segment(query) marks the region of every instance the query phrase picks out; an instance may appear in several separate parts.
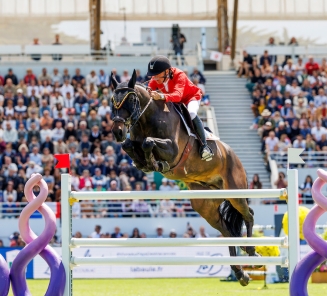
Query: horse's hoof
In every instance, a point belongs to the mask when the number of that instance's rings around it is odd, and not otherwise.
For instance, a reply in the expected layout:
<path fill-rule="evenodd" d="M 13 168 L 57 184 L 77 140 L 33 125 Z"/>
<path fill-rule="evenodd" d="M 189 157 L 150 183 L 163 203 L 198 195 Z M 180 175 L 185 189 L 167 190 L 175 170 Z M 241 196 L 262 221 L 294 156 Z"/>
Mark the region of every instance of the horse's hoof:
<path fill-rule="evenodd" d="M 249 276 L 245 271 L 241 279 L 239 279 L 240 284 L 243 286 L 247 286 L 249 284 L 250 278 Z"/>
<path fill-rule="evenodd" d="M 249 284 L 250 278 L 248 274 L 242 270 L 239 270 L 239 271 L 235 273 L 235 275 L 239 282 L 242 286 L 247 286 Z"/>
<path fill-rule="evenodd" d="M 242 286 L 247 286 L 249 284 L 250 278 L 248 274 L 242 270 L 239 270 L 239 271 L 235 273 L 235 275 L 239 282 Z"/>

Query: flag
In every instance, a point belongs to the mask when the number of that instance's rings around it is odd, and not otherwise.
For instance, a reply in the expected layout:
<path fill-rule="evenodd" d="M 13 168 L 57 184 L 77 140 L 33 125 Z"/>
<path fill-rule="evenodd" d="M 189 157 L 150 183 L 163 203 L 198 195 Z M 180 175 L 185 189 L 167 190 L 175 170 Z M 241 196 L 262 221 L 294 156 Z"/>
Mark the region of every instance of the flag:
<path fill-rule="evenodd" d="M 211 51 L 210 58 L 210 60 L 217 61 L 215 62 L 220 62 L 222 59 L 223 54 L 220 52 L 215 51 Z"/>
<path fill-rule="evenodd" d="M 55 154 L 54 156 L 58 161 L 55 167 L 56 168 L 66 168 L 70 169 L 70 159 L 69 154 Z"/>
<path fill-rule="evenodd" d="M 301 148 L 288 148 L 288 163 L 297 164 L 303 164 L 305 163 L 301 157 L 300 154 L 305 150 Z"/>

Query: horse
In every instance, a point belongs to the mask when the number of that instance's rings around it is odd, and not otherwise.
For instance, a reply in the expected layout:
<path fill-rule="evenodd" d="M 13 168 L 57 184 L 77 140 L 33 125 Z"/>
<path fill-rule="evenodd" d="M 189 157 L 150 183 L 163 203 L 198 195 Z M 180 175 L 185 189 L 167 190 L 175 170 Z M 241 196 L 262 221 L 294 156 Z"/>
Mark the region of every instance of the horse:
<path fill-rule="evenodd" d="M 200 142 L 190 130 L 181 115 L 181 108 L 177 108 L 173 103 L 160 100 L 153 100 L 144 85 L 136 83 L 136 74 L 134 69 L 133 75 L 128 82 L 118 83 L 113 75 L 111 75 L 114 92 L 112 99 L 113 126 L 112 131 L 117 141 L 122 143 L 122 147 L 131 158 L 135 167 L 145 172 L 159 171 L 165 178 L 184 181 L 190 190 L 248 189 L 248 184 L 245 170 L 240 160 L 230 147 L 218 139 L 207 141 L 214 154 L 212 161 L 203 161 L 199 154 Z M 251 237 L 254 222 L 253 211 L 248 205 L 248 201 L 244 199 L 191 199 L 192 208 L 197 212 L 214 228 L 220 231 L 224 237 L 242 237 L 242 228 L 244 222 L 247 230 L 247 237 Z M 241 285 L 246 286 L 249 282 L 249 276 L 239 264 L 231 267 Z M 255 252 L 255 247 L 241 247 L 250 256 L 260 256 Z M 236 256 L 236 247 L 229 247 L 230 256 Z M 126 137 L 129 131 L 130 137 Z"/>

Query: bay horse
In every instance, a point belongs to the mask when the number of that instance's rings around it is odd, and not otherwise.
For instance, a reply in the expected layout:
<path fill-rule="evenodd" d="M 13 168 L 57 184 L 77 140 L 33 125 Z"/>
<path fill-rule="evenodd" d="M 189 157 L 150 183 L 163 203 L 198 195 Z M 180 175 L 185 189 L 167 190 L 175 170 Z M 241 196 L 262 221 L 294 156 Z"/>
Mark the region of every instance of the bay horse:
<path fill-rule="evenodd" d="M 190 190 L 246 189 L 248 188 L 246 173 L 240 160 L 229 146 L 219 140 L 209 140 L 208 144 L 215 155 L 211 161 L 203 161 L 199 154 L 200 143 L 192 133 L 190 133 L 180 113 L 172 102 L 156 101 L 151 98 L 145 86 L 136 83 L 135 69 L 129 81 L 118 84 L 113 75 L 111 76 L 114 89 L 112 100 L 113 127 L 112 131 L 117 141 L 122 143 L 122 147 L 132 159 L 135 166 L 145 172 L 157 171 L 163 174 L 166 178 L 184 181 Z M 252 230 L 254 221 L 253 212 L 246 199 L 191 199 L 191 204 L 194 210 L 200 214 L 212 227 L 220 231 L 224 237 L 241 237 L 243 224 L 245 222 L 248 237 L 252 237 Z M 246 286 L 249 282 L 249 275 L 243 271 L 241 265 L 231 266 L 241 285 Z M 241 247 L 251 256 L 259 256 L 255 251 L 255 247 Z M 230 256 L 236 256 L 236 247 L 229 247 Z M 129 130 L 131 138 L 126 138 Z"/>

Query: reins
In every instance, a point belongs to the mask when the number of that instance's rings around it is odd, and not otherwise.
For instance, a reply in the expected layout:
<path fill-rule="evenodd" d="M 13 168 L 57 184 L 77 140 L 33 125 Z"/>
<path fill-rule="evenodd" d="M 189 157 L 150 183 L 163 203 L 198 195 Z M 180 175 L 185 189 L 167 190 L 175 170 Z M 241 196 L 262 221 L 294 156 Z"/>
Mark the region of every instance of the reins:
<path fill-rule="evenodd" d="M 121 102 L 117 102 L 114 97 L 114 94 L 111 99 L 113 103 L 113 105 L 116 111 L 116 115 L 113 119 L 114 122 L 123 122 L 126 126 L 128 130 L 129 133 L 137 123 L 146 110 L 149 106 L 152 101 L 152 96 L 142 111 L 141 109 L 140 102 L 138 94 L 135 89 L 127 87 L 122 87 L 117 89 L 116 90 L 115 88 L 114 93 L 116 93 L 121 90 L 128 90 L 128 93 L 126 94 Z M 121 109 L 126 100 L 130 94 L 134 95 L 136 99 L 134 103 L 133 110 L 130 115 L 126 120 L 118 115 L 118 110 Z M 136 119 L 132 122 L 135 115 Z"/>

